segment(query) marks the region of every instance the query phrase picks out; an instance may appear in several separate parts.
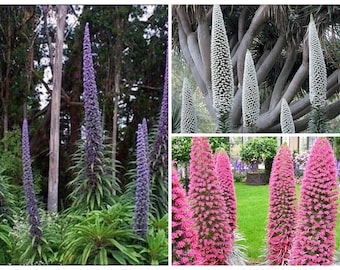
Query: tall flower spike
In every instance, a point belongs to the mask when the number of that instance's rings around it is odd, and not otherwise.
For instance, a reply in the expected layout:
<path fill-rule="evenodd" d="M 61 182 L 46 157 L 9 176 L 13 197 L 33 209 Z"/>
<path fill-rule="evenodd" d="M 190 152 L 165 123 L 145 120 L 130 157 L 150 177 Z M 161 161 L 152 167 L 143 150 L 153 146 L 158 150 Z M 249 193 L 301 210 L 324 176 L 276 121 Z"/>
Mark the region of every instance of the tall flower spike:
<path fill-rule="evenodd" d="M 309 49 L 309 88 L 310 86 L 309 95 L 311 104 L 313 108 L 322 108 L 325 104 L 326 100 L 327 80 L 327 75 L 325 62 L 315 23 L 311 14 L 311 19 L 309 25 L 308 31 Z"/>
<path fill-rule="evenodd" d="M 172 265 L 195 265 L 199 263 L 201 259 L 198 251 L 197 250 L 198 233 L 194 222 L 192 216 L 192 212 L 188 203 L 187 200 L 184 188 L 182 186 L 179 180 L 178 174 L 174 167 L 172 169 Z"/>
<path fill-rule="evenodd" d="M 192 90 L 190 86 L 188 78 L 184 78 L 183 83 L 182 94 L 182 98 L 181 119 L 181 133 L 195 133 L 197 128 L 197 121 L 196 116 L 193 99 L 192 94 Z"/>
<path fill-rule="evenodd" d="M 335 158 L 330 143 L 326 138 L 318 137 L 315 141 L 311 150 L 303 176 L 298 214 L 298 220 L 295 239 L 294 240 L 289 265 L 333 265 L 335 245 L 335 233 L 338 211 L 338 190 L 337 173 L 335 163 Z"/>
<path fill-rule="evenodd" d="M 192 140 L 190 167 L 189 201 L 193 211 L 193 218 L 197 226 L 199 235 L 198 245 L 198 249 L 202 257 L 206 261 L 202 262 L 207 265 L 229 265 L 228 257 L 231 253 L 231 249 L 233 244 L 232 240 L 230 236 L 231 230 L 230 226 L 228 222 L 227 210 L 220 183 L 218 181 L 215 174 L 215 166 L 210 146 L 207 138 L 201 137 L 193 137 Z"/>
<path fill-rule="evenodd" d="M 234 91 L 233 70 L 231 60 L 229 44 L 224 23 L 222 11 L 219 5 L 213 5 L 212 23 L 211 46 L 211 69 L 212 87 L 213 103 L 216 110 L 219 123 L 218 126 L 218 131 L 223 132 L 231 132 L 231 122 L 229 118 L 233 100 Z"/>
<path fill-rule="evenodd" d="M 295 133 L 295 127 L 293 117 L 290 110 L 289 106 L 285 98 L 283 98 L 281 102 L 281 110 L 280 119 L 281 129 L 282 133 Z"/>
<path fill-rule="evenodd" d="M 274 159 L 270 177 L 269 190 L 270 190 L 268 222 L 267 229 L 267 235 L 268 253 L 267 258 L 271 265 L 278 265 L 287 264 L 293 241 L 297 214 L 297 205 L 294 173 L 294 169 L 291 150 L 287 145 L 282 145 Z"/>
<path fill-rule="evenodd" d="M 152 178 L 152 184 L 155 196 L 157 199 L 157 206 L 155 207 L 153 202 L 153 209 L 159 209 L 157 215 L 161 216 L 168 213 L 168 177 L 167 173 L 168 169 L 168 50 L 166 50 L 165 56 L 166 58 L 164 80 L 163 94 L 161 108 L 160 117 L 158 123 L 157 133 L 150 156 L 150 170 Z"/>
<path fill-rule="evenodd" d="M 28 220 L 30 225 L 30 234 L 34 240 L 34 244 L 37 245 L 40 243 L 41 235 L 42 237 L 42 232 L 40 228 L 40 218 L 36 199 L 34 189 L 33 176 L 31 164 L 30 148 L 29 141 L 28 124 L 26 119 L 24 119 L 22 127 L 22 151 L 23 173 L 23 181 L 26 203 L 26 211 L 28 216 Z"/>
<path fill-rule="evenodd" d="M 86 152 L 86 174 L 89 179 L 89 183 L 92 188 L 95 188 L 97 184 L 96 171 L 99 169 L 97 168 L 99 156 L 97 155 L 103 151 L 103 133 L 101 121 L 101 115 L 99 107 L 97 88 L 95 78 L 95 71 L 94 73 L 92 54 L 89 27 L 88 23 L 86 23 L 85 28 L 83 46 L 83 83 L 84 91 L 83 95 L 84 97 L 85 119 L 85 130 L 86 144 L 85 148 Z"/>
<path fill-rule="evenodd" d="M 136 188 L 135 207 L 135 211 L 133 229 L 136 234 L 144 238 L 147 236 L 148 228 L 148 220 L 149 204 L 150 200 L 149 197 L 150 175 L 149 170 L 148 147 L 148 135 L 146 119 L 144 118 L 141 124 L 138 125 L 137 136 L 137 171 Z"/>
<path fill-rule="evenodd" d="M 225 151 L 221 151 L 214 154 L 216 162 L 215 168 L 216 176 L 222 188 L 227 210 L 228 222 L 232 230 L 230 238 L 234 239 L 234 232 L 237 228 L 236 217 L 236 198 L 234 184 L 234 180 L 232 171 L 228 155 Z"/>
<path fill-rule="evenodd" d="M 249 129 L 249 131 L 254 132 L 256 123 L 259 117 L 260 107 L 259 89 L 256 75 L 256 71 L 254 63 L 251 54 L 249 50 L 247 50 L 245 58 L 245 65 L 243 79 L 242 102 L 243 121 L 243 125 Z"/>

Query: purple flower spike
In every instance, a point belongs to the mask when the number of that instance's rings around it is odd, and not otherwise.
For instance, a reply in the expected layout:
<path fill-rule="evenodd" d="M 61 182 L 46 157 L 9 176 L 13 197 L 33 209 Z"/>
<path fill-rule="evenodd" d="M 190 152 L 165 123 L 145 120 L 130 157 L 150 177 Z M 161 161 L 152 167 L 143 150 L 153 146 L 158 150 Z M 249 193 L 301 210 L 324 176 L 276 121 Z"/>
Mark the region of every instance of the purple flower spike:
<path fill-rule="evenodd" d="M 166 51 L 166 62 L 164 80 L 163 96 L 162 99 L 161 109 L 156 138 L 153 148 L 153 151 L 151 155 L 151 160 L 164 160 L 162 165 L 157 162 L 154 163 L 153 170 L 157 170 L 158 166 L 163 166 L 165 171 L 167 171 L 167 167 L 168 161 L 167 163 L 168 143 L 168 51 Z M 158 155 L 161 155 L 162 158 L 157 158 Z"/>
<path fill-rule="evenodd" d="M 98 162 L 98 153 L 102 152 L 103 148 L 103 133 L 101 121 L 101 114 L 99 109 L 99 105 L 97 89 L 95 78 L 95 74 L 93 64 L 90 36 L 88 23 L 86 23 L 85 28 L 83 46 L 83 84 L 84 90 L 83 97 L 84 95 L 85 118 L 85 129 L 86 143 L 85 147 L 86 151 L 86 175 L 88 176 L 90 185 L 92 188 L 96 187 L 96 169 Z"/>
<path fill-rule="evenodd" d="M 38 208 L 35 196 L 33 179 L 33 175 L 31 165 L 31 161 L 29 139 L 27 119 L 24 119 L 22 129 L 22 151 L 23 173 L 23 181 L 26 203 L 26 211 L 28 216 L 28 220 L 30 225 L 30 232 L 31 236 L 36 240 L 34 240 L 35 246 L 39 244 L 42 234 L 40 227 L 40 220 Z"/>
<path fill-rule="evenodd" d="M 135 211 L 133 229 L 136 234 L 144 238 L 146 237 L 148 229 L 148 223 L 149 201 L 150 201 L 149 196 L 150 176 L 149 169 L 148 146 L 148 135 L 146 119 L 144 118 L 141 124 L 138 125 L 137 136 L 137 173 L 136 188 L 135 207 Z"/>

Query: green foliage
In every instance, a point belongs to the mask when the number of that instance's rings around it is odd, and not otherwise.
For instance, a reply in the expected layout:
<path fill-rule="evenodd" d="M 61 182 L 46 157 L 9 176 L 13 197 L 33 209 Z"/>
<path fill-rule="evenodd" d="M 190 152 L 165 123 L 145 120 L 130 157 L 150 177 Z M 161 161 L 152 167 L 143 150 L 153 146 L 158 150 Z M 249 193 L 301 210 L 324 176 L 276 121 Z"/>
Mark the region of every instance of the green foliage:
<path fill-rule="evenodd" d="M 226 112 L 224 113 L 220 113 L 218 118 L 217 121 L 218 122 L 217 127 L 217 133 L 231 133 L 233 128 L 232 127 L 232 122 L 230 116 L 230 112 Z"/>
<path fill-rule="evenodd" d="M 43 233 L 40 243 L 36 245 L 29 232 L 29 225 L 25 213 L 23 212 L 16 216 L 16 222 L 10 234 L 10 237 L 13 244 L 11 251 L 12 259 L 11 264 L 27 264 L 31 265 L 36 264 L 56 264 L 60 263 L 59 257 L 62 250 L 61 248 L 62 240 L 64 236 L 63 226 L 60 225 L 60 218 L 56 215 L 50 214 L 42 211 L 40 212 L 41 218 L 41 229 Z"/>
<path fill-rule="evenodd" d="M 273 160 L 277 151 L 278 144 L 276 138 L 264 137 L 260 137 L 248 141 L 244 143 L 241 145 L 240 154 L 241 160 L 252 166 L 260 164 L 262 162 L 266 161 Z"/>
<path fill-rule="evenodd" d="M 13 183 L 17 184 L 21 183 L 22 174 L 21 145 L 21 130 L 18 128 L 16 128 L 12 131 L 8 131 L 5 135 L 0 141 L 0 170 L 2 170 L 4 175 L 12 176 Z"/>
<path fill-rule="evenodd" d="M 10 263 L 10 251 L 12 247 L 12 243 L 10 238 L 9 235 L 11 228 L 6 224 L 0 224 L 0 264 L 6 264 Z"/>
<path fill-rule="evenodd" d="M 167 264 L 168 260 L 168 239 L 167 235 L 168 229 L 168 214 L 167 214 L 160 218 L 150 217 L 150 228 L 146 240 L 146 247 L 143 248 L 142 253 L 148 263 L 152 265 Z"/>
<path fill-rule="evenodd" d="M 335 154 L 336 159 L 339 159 L 340 157 L 340 137 L 333 137 L 328 139 L 331 141 L 332 141 L 334 154 Z"/>
<path fill-rule="evenodd" d="M 214 153 L 219 150 L 221 149 L 229 153 L 230 147 L 229 137 L 209 137 L 208 140 L 213 152 Z"/>
<path fill-rule="evenodd" d="M 85 150 L 83 142 L 81 140 L 78 144 L 78 149 L 74 155 L 73 158 L 74 165 L 69 168 L 74 172 L 75 177 L 68 185 L 73 189 L 69 196 L 72 201 L 72 207 L 81 210 L 96 210 L 105 208 L 113 202 L 113 195 L 120 192 L 120 189 L 118 179 L 113 179 L 113 172 L 111 156 L 111 145 L 107 144 L 104 144 L 104 152 L 97 154 L 103 156 L 100 159 L 101 164 L 98 164 L 99 168 L 99 173 L 96 174 L 97 182 L 95 187 L 90 187 L 88 177 L 86 176 L 85 165 Z"/>
<path fill-rule="evenodd" d="M 190 160 L 191 138 L 192 137 L 173 137 L 172 140 L 172 159 L 180 164 L 188 164 Z M 222 149 L 228 152 L 229 152 L 230 146 L 229 138 L 227 137 L 209 137 L 209 143 L 214 153 L 219 149 Z"/>
<path fill-rule="evenodd" d="M 317 108 L 313 108 L 310 113 L 310 119 L 308 125 L 308 132 L 311 133 L 327 133 L 328 127 L 327 129 L 328 124 L 327 123 L 327 119 L 324 110 L 324 108 L 320 107 Z"/>
<path fill-rule="evenodd" d="M 141 249 L 140 245 L 136 244 L 136 240 L 141 240 L 133 233 L 131 223 L 133 212 L 133 208 L 131 204 L 118 202 L 104 210 L 98 210 L 92 211 L 83 216 L 75 216 L 79 221 L 66 232 L 63 246 L 65 251 L 61 257 L 62 264 L 99 264 L 103 265 L 112 264 L 140 264 L 144 258 L 139 254 Z"/>
<path fill-rule="evenodd" d="M 4 223 L 9 222 L 7 223 L 13 224 L 14 220 L 12 218 L 14 214 L 17 210 L 15 197 L 13 195 L 11 191 L 12 190 L 14 189 L 13 185 L 9 184 L 9 182 L 10 178 L 4 175 L 2 170 L 0 170 L 0 218 Z"/>
<path fill-rule="evenodd" d="M 172 155 L 172 159 L 180 164 L 188 164 L 190 160 L 191 139 L 191 138 L 192 137 L 173 137 L 172 140 L 172 152 L 171 150 Z"/>

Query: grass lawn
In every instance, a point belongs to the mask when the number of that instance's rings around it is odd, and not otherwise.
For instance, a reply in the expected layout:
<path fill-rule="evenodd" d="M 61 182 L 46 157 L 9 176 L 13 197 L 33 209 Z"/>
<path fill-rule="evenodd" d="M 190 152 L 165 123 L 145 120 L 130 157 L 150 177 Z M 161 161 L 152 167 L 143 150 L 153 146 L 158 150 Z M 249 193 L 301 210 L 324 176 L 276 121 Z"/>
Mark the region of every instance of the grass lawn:
<path fill-rule="evenodd" d="M 242 233 L 246 240 L 241 243 L 247 246 L 248 259 L 252 263 L 256 263 L 264 261 L 264 258 L 261 259 L 262 249 L 265 245 L 265 238 L 267 233 L 266 229 L 269 203 L 269 185 L 261 186 L 249 186 L 244 183 L 235 183 L 235 188 L 237 200 L 237 222 L 239 231 Z M 337 249 L 339 249 L 340 243 L 340 215 L 338 215 L 336 242 Z M 300 185 L 297 188 L 298 195 L 300 190 Z M 340 213 L 340 203 L 337 211 Z"/>

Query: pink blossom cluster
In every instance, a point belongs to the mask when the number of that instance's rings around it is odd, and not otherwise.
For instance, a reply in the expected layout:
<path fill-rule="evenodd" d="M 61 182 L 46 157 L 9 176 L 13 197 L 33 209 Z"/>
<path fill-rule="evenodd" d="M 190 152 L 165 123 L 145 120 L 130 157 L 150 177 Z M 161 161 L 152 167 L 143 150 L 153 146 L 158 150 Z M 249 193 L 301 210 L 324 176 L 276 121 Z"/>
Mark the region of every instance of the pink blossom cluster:
<path fill-rule="evenodd" d="M 200 255 L 197 249 L 197 240 L 198 234 L 194 222 L 192 218 L 192 213 L 188 203 L 186 199 L 185 191 L 181 184 L 179 180 L 178 174 L 173 167 L 172 170 L 172 261 L 173 265 L 192 265 L 200 263 Z"/>
<path fill-rule="evenodd" d="M 228 220 L 227 210 L 221 186 L 215 175 L 215 166 L 211 149 L 207 138 L 203 137 L 193 137 L 190 158 L 190 173 L 189 198 L 193 213 L 193 217 L 197 225 L 198 231 L 198 248 L 202 257 L 204 260 L 203 264 L 210 265 L 229 265 L 228 257 L 231 253 L 231 249 L 233 242 L 230 235 L 231 229 Z"/>
<path fill-rule="evenodd" d="M 220 183 L 221 187 L 223 191 L 223 196 L 226 204 L 228 221 L 232 231 L 236 230 L 237 225 L 236 216 L 236 198 L 234 184 L 234 180 L 232 171 L 228 154 L 224 151 L 220 151 L 214 154 L 214 158 L 216 163 L 215 166 L 215 171 L 217 179 Z M 234 238 L 233 232 L 230 237 Z"/>
<path fill-rule="evenodd" d="M 327 139 L 319 137 L 314 142 L 306 167 L 302 182 L 299 208 L 298 213 L 298 221 L 296 235 L 294 240 L 289 265 L 331 265 L 333 261 L 335 246 L 335 230 L 337 218 L 337 203 L 338 197 L 337 180 L 335 164 L 335 160 L 331 145 Z"/>
<path fill-rule="evenodd" d="M 268 222 L 267 228 L 268 232 L 267 235 L 268 253 L 267 258 L 271 265 L 278 265 L 287 264 L 294 236 L 296 222 L 297 206 L 293 163 L 291 149 L 286 145 L 282 145 L 274 159 L 271 172 L 269 186 L 270 192 Z"/>

